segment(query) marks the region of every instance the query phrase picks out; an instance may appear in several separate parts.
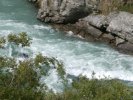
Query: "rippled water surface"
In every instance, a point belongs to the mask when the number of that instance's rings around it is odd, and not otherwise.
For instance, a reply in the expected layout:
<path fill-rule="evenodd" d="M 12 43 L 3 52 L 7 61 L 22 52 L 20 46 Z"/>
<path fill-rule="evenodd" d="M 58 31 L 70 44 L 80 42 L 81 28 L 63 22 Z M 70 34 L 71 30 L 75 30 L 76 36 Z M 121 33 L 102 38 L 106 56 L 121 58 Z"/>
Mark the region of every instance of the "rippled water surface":
<path fill-rule="evenodd" d="M 77 75 L 82 74 L 91 77 L 91 74 L 93 70 L 95 72 L 97 77 L 99 78 L 100 77 L 109 76 L 113 78 L 118 78 L 123 80 L 132 81 L 133 81 L 133 56 L 132 56 L 121 54 L 104 44 L 100 43 L 90 43 L 77 38 L 68 36 L 60 32 L 54 30 L 49 26 L 36 20 L 36 16 L 37 10 L 30 4 L 25 0 L 0 0 L 0 35 L 7 35 L 7 34 L 15 32 L 15 33 L 22 32 L 27 32 L 30 37 L 33 38 L 31 47 L 23 49 L 19 48 L 16 52 L 25 52 L 29 54 L 30 56 L 34 56 L 36 53 L 40 52 L 45 55 L 49 56 L 53 56 L 63 61 L 65 66 L 66 72 L 73 75 Z M 54 84 L 57 80 L 56 76 L 52 75 L 50 75 L 48 79 L 45 79 L 45 81 L 50 83 L 50 85 Z M 9 56 L 16 50 L 12 48 L 11 50 L 0 50 L 0 55 L 1 55 L 5 54 Z M 51 71 L 51 73 L 55 73 L 53 72 Z"/>

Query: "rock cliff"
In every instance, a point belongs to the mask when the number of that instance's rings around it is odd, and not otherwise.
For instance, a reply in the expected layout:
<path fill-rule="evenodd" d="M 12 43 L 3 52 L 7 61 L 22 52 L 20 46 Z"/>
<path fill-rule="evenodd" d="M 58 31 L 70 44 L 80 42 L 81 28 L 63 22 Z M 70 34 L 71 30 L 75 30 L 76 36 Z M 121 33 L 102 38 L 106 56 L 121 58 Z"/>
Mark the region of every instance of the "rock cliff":
<path fill-rule="evenodd" d="M 74 23 L 80 18 L 81 18 L 85 17 L 97 9 L 98 0 L 39 0 L 37 1 L 40 7 L 37 18 L 45 22 L 52 23 Z"/>

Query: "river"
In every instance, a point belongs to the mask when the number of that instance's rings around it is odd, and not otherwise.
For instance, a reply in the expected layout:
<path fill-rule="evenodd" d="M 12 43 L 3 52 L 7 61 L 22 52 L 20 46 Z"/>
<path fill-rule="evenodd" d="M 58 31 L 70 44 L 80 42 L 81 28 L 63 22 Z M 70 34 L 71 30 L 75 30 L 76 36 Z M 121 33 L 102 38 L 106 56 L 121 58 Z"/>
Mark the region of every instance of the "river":
<path fill-rule="evenodd" d="M 14 33 L 25 32 L 33 39 L 32 44 L 30 48 L 25 48 L 24 50 L 20 50 L 21 52 L 25 52 L 29 54 L 32 57 L 39 52 L 43 54 L 51 57 L 55 57 L 60 60 L 64 62 L 66 72 L 72 75 L 76 75 L 76 76 L 80 74 L 85 75 L 90 78 L 93 71 L 96 73 L 96 77 L 101 78 L 105 77 L 105 76 L 113 78 L 116 78 L 128 81 L 130 81 L 129 84 L 133 84 L 131 81 L 133 81 L 133 56 L 122 54 L 117 51 L 116 51 L 107 45 L 102 43 L 96 43 L 88 42 L 82 39 L 64 34 L 64 33 L 53 29 L 48 25 L 41 22 L 36 19 L 37 10 L 34 6 L 27 2 L 27 0 L 0 0 L 0 35 L 6 35 L 10 33 Z M 55 76 L 50 74 L 49 78 L 45 79 L 51 86 L 57 81 Z M 0 50 L 0 55 L 4 55 L 3 54 L 8 56 L 11 51 L 9 52 L 4 50 Z"/>

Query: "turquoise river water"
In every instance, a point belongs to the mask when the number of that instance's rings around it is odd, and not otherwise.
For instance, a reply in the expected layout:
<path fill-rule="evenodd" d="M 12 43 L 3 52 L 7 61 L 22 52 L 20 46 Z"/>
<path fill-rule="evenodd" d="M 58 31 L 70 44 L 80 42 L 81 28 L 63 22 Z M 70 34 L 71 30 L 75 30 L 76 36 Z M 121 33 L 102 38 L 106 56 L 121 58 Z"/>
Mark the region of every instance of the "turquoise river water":
<path fill-rule="evenodd" d="M 54 30 L 49 26 L 41 22 L 36 19 L 37 10 L 34 6 L 27 2 L 27 0 L 0 0 L 0 35 L 5 35 L 5 36 L 10 33 L 14 33 L 25 32 L 33 39 L 31 47 L 29 49 L 28 47 L 23 49 L 21 48 L 18 49 L 14 47 L 14 48 L 9 47 L 11 48 L 8 50 L 0 50 L 0 55 L 5 55 L 9 56 L 14 55 L 15 57 L 15 52 L 22 52 L 27 53 L 32 57 L 33 57 L 39 52 L 40 52 L 44 55 L 55 57 L 58 59 L 63 61 L 65 66 L 65 69 L 67 73 L 72 75 L 76 75 L 76 76 L 80 74 L 86 75 L 87 77 L 91 77 L 91 73 L 94 71 L 96 73 L 96 77 L 98 78 L 102 78 L 106 76 L 109 76 L 113 78 L 116 78 L 124 80 L 129 81 L 128 84 L 133 84 L 133 56 L 125 55 L 118 52 L 114 50 L 107 45 L 102 43 L 95 43 L 87 42 L 82 39 L 67 35 L 62 32 Z M 51 70 L 52 75 L 51 73 L 47 78 L 42 78 L 42 81 L 48 82 L 50 87 L 55 87 L 54 85 L 58 80 L 56 76 L 54 74 L 55 72 Z"/>

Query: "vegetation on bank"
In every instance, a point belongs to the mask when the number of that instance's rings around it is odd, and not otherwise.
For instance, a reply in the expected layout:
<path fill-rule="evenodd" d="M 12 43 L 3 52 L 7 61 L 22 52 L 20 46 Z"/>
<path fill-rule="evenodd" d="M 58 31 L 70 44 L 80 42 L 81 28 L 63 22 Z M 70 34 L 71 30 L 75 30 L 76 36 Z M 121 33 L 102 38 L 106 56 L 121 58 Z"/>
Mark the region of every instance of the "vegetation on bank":
<path fill-rule="evenodd" d="M 60 94 L 55 94 L 57 95 L 53 98 L 46 98 L 46 100 L 132 100 L 133 98 L 132 99 L 133 94 L 131 92 L 130 88 L 128 87 L 118 80 L 112 79 L 113 80 L 103 79 L 99 80 L 94 78 L 90 79 L 85 78 L 87 77 L 80 76 L 82 77 L 78 77 L 78 80 L 72 82 L 72 87 L 69 88 L 62 93 Z"/>
<path fill-rule="evenodd" d="M 113 11 L 124 11 L 128 12 L 133 13 L 133 1 L 131 0 L 101 0 L 99 6 L 99 8 L 102 14 L 106 14 L 104 15 L 108 14 Z"/>
<path fill-rule="evenodd" d="M 123 6 L 119 7 L 120 12 L 121 11 L 125 11 L 128 12 L 133 13 L 133 3 L 131 4 L 127 4 Z"/>
<path fill-rule="evenodd" d="M 127 86 L 119 80 L 115 79 L 113 79 L 109 80 L 108 78 L 102 79 L 99 80 L 95 78 L 95 74 L 93 72 L 92 77 L 92 79 L 89 79 L 83 76 L 80 76 L 75 79 L 71 84 L 68 84 L 68 80 L 66 77 L 65 69 L 64 68 L 63 63 L 54 58 L 49 58 L 51 57 L 43 56 L 40 52 L 39 54 L 34 57 L 35 58 L 30 58 L 19 61 L 14 57 L 0 57 L 0 100 L 132 100 L 133 98 L 133 90 L 132 88 Z M 64 90 L 60 93 L 56 93 L 49 89 L 45 83 L 44 84 L 40 83 L 40 78 L 43 76 L 48 76 L 51 69 L 55 69 L 59 78 L 60 79 L 61 79 L 64 86 Z M 8 42 L 12 42 L 16 44 L 17 45 L 22 45 L 22 47 L 26 46 L 30 46 L 31 40 L 26 33 L 16 35 L 14 34 L 9 34 L 6 39 L 6 37 L 2 38 L 0 38 L 0 45 L 2 45 L 2 50 L 5 45 L 5 43 Z"/>

